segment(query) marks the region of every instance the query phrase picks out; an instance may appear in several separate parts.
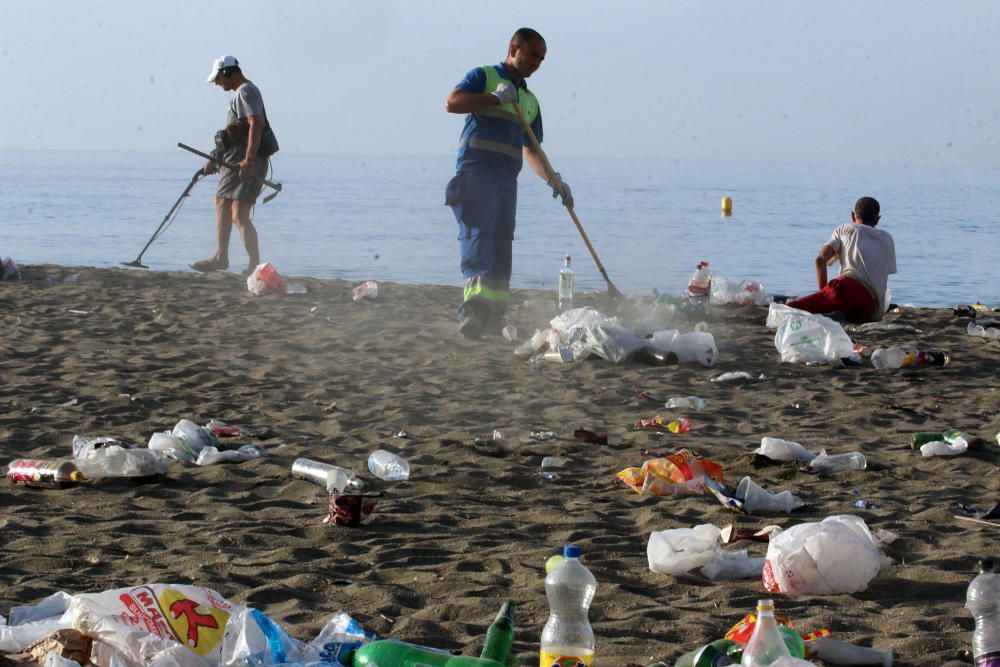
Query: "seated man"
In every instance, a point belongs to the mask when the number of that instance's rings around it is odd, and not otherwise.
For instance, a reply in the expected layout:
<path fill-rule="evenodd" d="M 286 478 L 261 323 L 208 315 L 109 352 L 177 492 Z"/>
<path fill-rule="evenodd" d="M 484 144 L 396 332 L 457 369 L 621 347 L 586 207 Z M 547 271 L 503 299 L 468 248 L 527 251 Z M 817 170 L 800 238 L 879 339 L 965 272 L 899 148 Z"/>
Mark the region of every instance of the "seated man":
<path fill-rule="evenodd" d="M 853 224 L 844 224 L 835 229 L 831 237 L 821 248 L 815 260 L 816 275 L 819 291 L 811 295 L 789 302 L 789 306 L 813 313 L 832 314 L 834 318 L 853 323 L 861 323 L 879 320 L 886 309 L 885 300 L 888 275 L 897 272 L 894 243 L 889 233 L 875 228 L 880 218 L 880 205 L 873 197 L 862 197 L 857 202 L 851 215 Z M 839 276 L 827 283 L 827 269 L 836 259 L 842 268 Z"/>

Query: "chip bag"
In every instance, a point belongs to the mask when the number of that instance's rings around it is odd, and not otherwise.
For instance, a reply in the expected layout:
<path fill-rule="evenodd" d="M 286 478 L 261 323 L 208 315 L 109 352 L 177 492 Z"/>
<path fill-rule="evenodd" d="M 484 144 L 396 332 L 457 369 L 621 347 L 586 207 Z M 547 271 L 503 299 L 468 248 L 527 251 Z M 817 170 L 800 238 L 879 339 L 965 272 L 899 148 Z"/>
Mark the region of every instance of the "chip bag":
<path fill-rule="evenodd" d="M 641 468 L 627 468 L 617 473 L 616 477 L 640 494 L 658 495 L 699 494 L 705 493 L 705 477 L 721 482 L 725 480 L 722 466 L 688 449 L 683 449 L 669 456 L 645 461 Z"/>

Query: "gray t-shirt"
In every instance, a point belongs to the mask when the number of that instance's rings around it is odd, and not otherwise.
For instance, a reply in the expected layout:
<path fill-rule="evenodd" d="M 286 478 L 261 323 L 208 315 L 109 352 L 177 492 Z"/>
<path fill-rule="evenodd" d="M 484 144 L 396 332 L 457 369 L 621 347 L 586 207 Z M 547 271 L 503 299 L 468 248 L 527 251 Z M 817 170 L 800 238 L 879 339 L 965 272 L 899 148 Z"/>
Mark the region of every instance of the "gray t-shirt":
<path fill-rule="evenodd" d="M 240 120 L 244 120 L 251 116 L 258 116 L 266 120 L 263 99 L 260 91 L 253 82 L 247 81 L 236 90 L 231 101 L 227 114 L 226 125 L 230 125 Z"/>

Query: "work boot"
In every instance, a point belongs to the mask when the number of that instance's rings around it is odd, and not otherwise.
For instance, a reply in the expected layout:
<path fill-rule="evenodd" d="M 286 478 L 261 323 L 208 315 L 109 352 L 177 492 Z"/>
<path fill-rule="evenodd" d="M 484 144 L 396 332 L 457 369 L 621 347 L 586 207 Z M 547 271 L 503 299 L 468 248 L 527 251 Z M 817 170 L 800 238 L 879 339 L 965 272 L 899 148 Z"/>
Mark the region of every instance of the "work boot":
<path fill-rule="evenodd" d="M 480 339 L 482 332 L 482 324 L 479 318 L 474 313 L 470 313 L 463 316 L 459 326 L 459 331 L 466 339 L 475 340 Z"/>

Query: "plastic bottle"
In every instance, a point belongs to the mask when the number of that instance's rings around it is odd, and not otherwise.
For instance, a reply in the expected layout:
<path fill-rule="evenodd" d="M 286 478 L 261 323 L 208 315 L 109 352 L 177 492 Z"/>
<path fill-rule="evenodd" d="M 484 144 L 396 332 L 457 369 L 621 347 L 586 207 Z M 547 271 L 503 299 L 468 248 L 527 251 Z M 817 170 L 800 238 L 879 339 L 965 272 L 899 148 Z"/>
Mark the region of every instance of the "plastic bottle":
<path fill-rule="evenodd" d="M 293 477 L 310 481 L 323 486 L 329 493 L 346 491 L 349 486 L 360 487 L 360 482 L 352 471 L 341 467 L 305 458 L 298 458 L 293 463 L 291 470 Z"/>
<path fill-rule="evenodd" d="M 698 264 L 696 269 L 689 282 L 687 289 L 687 293 L 689 297 L 694 297 L 700 300 L 706 300 L 710 294 L 711 288 L 711 275 L 709 269 L 709 263 L 703 259 Z"/>
<path fill-rule="evenodd" d="M 809 469 L 814 472 L 829 474 L 853 470 L 863 470 L 867 468 L 867 462 L 865 456 L 859 452 L 853 452 L 842 454 L 832 455 L 828 455 L 825 449 L 822 449 L 819 455 L 814 458 L 808 465 Z"/>
<path fill-rule="evenodd" d="M 559 273 L 557 305 L 560 312 L 573 308 L 575 274 L 570 265 L 571 261 L 570 255 L 566 255 L 564 264 Z"/>
<path fill-rule="evenodd" d="M 514 602 L 509 600 L 503 604 L 494 621 L 487 630 L 483 648 L 480 657 L 486 659 L 493 660 L 502 664 L 506 664 L 512 648 L 515 634 L 514 625 Z"/>
<path fill-rule="evenodd" d="M 772 600 L 767 599 L 758 600 L 757 611 L 757 619 L 755 623 L 753 632 L 742 652 L 741 667 L 762 667 L 770 665 L 782 656 L 792 657 L 779 631 L 774 615 L 774 605 Z"/>
<path fill-rule="evenodd" d="M 972 639 L 972 650 L 975 666 L 980 667 L 1000 667 L 1000 576 L 995 572 L 993 559 L 985 559 L 979 562 L 980 574 L 973 579 L 967 591 L 966 607 L 972 613 L 976 625 Z"/>
<path fill-rule="evenodd" d="M 943 366 L 950 362 L 950 357 L 942 351 L 923 351 L 908 347 L 893 346 L 888 348 L 879 348 L 873 351 L 871 357 L 872 365 L 876 368 L 881 369 L 890 368 L 894 369 L 910 367 L 919 364 L 929 364 Z"/>
<path fill-rule="evenodd" d="M 64 459 L 47 460 L 19 459 L 9 463 L 6 475 L 10 483 L 23 484 L 29 486 L 64 488 L 86 480 L 73 461 Z"/>
<path fill-rule="evenodd" d="M 540 645 L 540 667 L 550 667 L 572 664 L 592 667 L 595 648 L 594 635 L 588 619 L 588 609 L 596 589 L 596 579 L 579 560 L 580 548 L 574 545 L 566 545 L 563 551 L 564 561 L 545 577 L 545 586 L 550 608 L 550 615 L 541 634 Z"/>
<path fill-rule="evenodd" d="M 487 658 L 453 655 L 445 650 L 415 645 L 395 640 L 378 640 L 363 645 L 354 651 L 351 664 L 355 667 L 505 667 L 505 664 Z"/>
<path fill-rule="evenodd" d="M 410 468 L 408 462 L 404 459 L 397 455 L 382 449 L 376 449 L 370 455 L 368 461 L 368 467 L 372 474 L 385 481 L 402 481 L 407 480 L 410 474 Z"/>
<path fill-rule="evenodd" d="M 93 480 L 108 478 L 143 478 L 169 473 L 171 461 L 164 452 L 142 448 L 130 449 L 115 445 L 111 445 L 90 451 L 84 456 L 73 459 L 79 471 L 86 479 Z"/>
<path fill-rule="evenodd" d="M 718 350 L 713 335 L 709 332 L 692 332 L 678 335 L 671 341 L 670 350 L 676 354 L 680 363 L 697 362 L 705 366 L 713 366 L 718 359 Z"/>
<path fill-rule="evenodd" d="M 665 403 L 664 407 L 668 409 L 693 409 L 696 411 L 701 411 L 707 406 L 706 400 L 696 396 L 686 396 L 684 397 L 672 397 Z"/>

